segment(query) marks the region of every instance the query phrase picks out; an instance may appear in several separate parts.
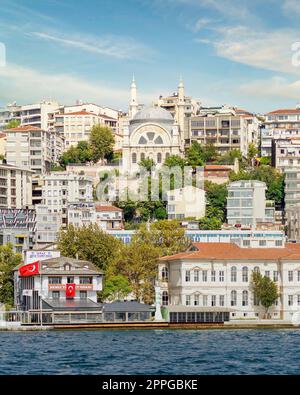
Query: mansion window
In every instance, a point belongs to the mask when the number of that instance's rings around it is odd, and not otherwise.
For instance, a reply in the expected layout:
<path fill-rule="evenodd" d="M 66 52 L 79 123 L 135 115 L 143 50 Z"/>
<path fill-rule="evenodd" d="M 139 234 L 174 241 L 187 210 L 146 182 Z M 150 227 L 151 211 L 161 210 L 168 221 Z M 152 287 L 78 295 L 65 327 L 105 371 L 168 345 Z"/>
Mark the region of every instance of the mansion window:
<path fill-rule="evenodd" d="M 278 271 L 273 271 L 273 280 L 274 282 L 278 282 Z"/>
<path fill-rule="evenodd" d="M 214 306 L 216 306 L 216 295 L 212 295 L 211 298 L 211 304 L 212 308 Z"/>
<path fill-rule="evenodd" d="M 224 271 L 219 271 L 219 280 L 220 282 L 224 282 Z"/>
<path fill-rule="evenodd" d="M 237 293 L 234 289 L 232 292 L 231 290 L 231 306 L 236 306 L 237 302 Z"/>
<path fill-rule="evenodd" d="M 134 165 L 137 161 L 137 154 L 136 153 L 132 153 L 132 163 L 134 163 Z"/>
<path fill-rule="evenodd" d="M 231 266 L 231 282 L 236 282 L 237 280 L 237 269 L 234 265 L 232 268 Z"/>
<path fill-rule="evenodd" d="M 140 158 L 141 161 L 145 159 L 145 153 L 141 153 Z"/>
<path fill-rule="evenodd" d="M 288 281 L 291 282 L 293 281 L 293 271 L 288 271 Z"/>
<path fill-rule="evenodd" d="M 157 163 L 161 163 L 162 161 L 162 155 L 163 154 L 159 153 L 157 155 Z"/>
<path fill-rule="evenodd" d="M 62 278 L 60 277 L 49 277 L 49 284 L 61 284 L 62 282 Z"/>
<path fill-rule="evenodd" d="M 220 295 L 219 298 L 219 304 L 220 306 L 224 306 L 225 302 L 225 300 L 224 295 Z"/>
<path fill-rule="evenodd" d="M 207 306 L 207 298 L 208 300 L 207 295 L 203 295 L 203 305 L 204 307 Z"/>
<path fill-rule="evenodd" d="M 164 306 L 168 305 L 169 301 L 168 291 L 167 293 L 167 291 L 163 291 L 162 296 L 162 305 L 164 305 Z"/>
<path fill-rule="evenodd" d="M 257 295 L 254 294 L 253 298 L 253 302 L 254 306 L 259 306 L 259 297 L 258 299 Z"/>
<path fill-rule="evenodd" d="M 92 284 L 93 278 L 91 277 L 80 277 L 79 280 L 80 284 Z"/>
<path fill-rule="evenodd" d="M 300 280 L 300 270 L 298 270 L 297 273 L 297 279 L 299 283 Z"/>
<path fill-rule="evenodd" d="M 216 280 L 216 273 L 213 269 L 213 271 L 211 271 L 211 282 L 215 282 Z"/>
<path fill-rule="evenodd" d="M 265 271 L 265 277 L 270 278 L 270 271 Z"/>
<path fill-rule="evenodd" d="M 257 267 L 254 267 L 254 272 L 259 273 L 260 271 L 259 267 L 255 266 Z"/>
<path fill-rule="evenodd" d="M 191 305 L 191 296 L 190 295 L 186 295 L 186 305 L 189 306 Z"/>
<path fill-rule="evenodd" d="M 293 295 L 288 295 L 288 306 L 292 306 L 293 304 Z"/>
<path fill-rule="evenodd" d="M 194 295 L 194 304 L 195 306 L 199 306 L 199 294 L 195 294 L 197 295 Z"/>
<path fill-rule="evenodd" d="M 203 270 L 202 273 L 202 280 L 203 282 L 207 282 L 207 270 Z"/>
<path fill-rule="evenodd" d="M 243 267 L 242 272 L 242 281 L 244 282 L 248 282 L 248 269 L 247 267 Z"/>
<path fill-rule="evenodd" d="M 186 282 L 190 282 L 190 271 L 188 270 L 186 270 L 185 275 L 185 280 Z"/>
<path fill-rule="evenodd" d="M 168 269 L 167 267 L 163 267 L 162 270 L 162 280 L 166 282 L 168 281 Z"/>
<path fill-rule="evenodd" d="M 199 270 L 197 269 L 195 270 L 194 271 L 194 282 L 198 282 L 199 280 Z"/>
<path fill-rule="evenodd" d="M 248 291 L 246 290 L 244 290 L 242 294 L 242 305 L 244 306 L 248 306 Z"/>
<path fill-rule="evenodd" d="M 297 303 L 299 307 L 300 305 L 300 295 L 297 295 Z"/>

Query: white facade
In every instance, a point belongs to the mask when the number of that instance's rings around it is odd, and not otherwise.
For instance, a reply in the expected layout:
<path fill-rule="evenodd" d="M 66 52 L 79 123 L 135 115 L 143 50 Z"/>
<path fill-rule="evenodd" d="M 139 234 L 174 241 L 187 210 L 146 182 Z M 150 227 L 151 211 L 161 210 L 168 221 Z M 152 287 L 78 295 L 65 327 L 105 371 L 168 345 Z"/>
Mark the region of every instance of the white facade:
<path fill-rule="evenodd" d="M 35 206 L 36 212 L 36 231 L 35 238 L 36 244 L 40 246 L 42 245 L 46 245 L 50 243 L 55 243 L 57 240 L 58 233 L 62 225 L 62 215 L 46 205 L 39 204 Z"/>
<path fill-rule="evenodd" d="M 291 320 L 294 314 L 299 312 L 300 306 L 300 244 L 288 244 L 284 247 L 269 249 L 263 248 L 259 249 L 241 248 L 233 244 L 212 244 L 207 245 L 201 244 L 195 244 L 194 251 L 176 256 L 162 258 L 159 267 L 159 275 L 163 305 L 170 306 L 176 311 L 176 306 L 185 307 L 187 312 L 192 307 L 197 307 L 197 310 L 208 309 L 221 311 L 228 308 L 232 319 L 248 319 L 263 318 L 265 310 L 255 299 L 252 291 L 251 278 L 253 270 L 259 270 L 262 275 L 270 277 L 277 285 L 280 296 L 275 304 L 268 311 L 270 319 L 278 319 Z"/>
<path fill-rule="evenodd" d="M 275 219 L 275 210 L 273 202 L 267 202 L 265 198 L 266 185 L 264 182 L 256 180 L 242 180 L 233 182 L 228 185 L 227 212 L 227 221 L 229 225 L 249 226 L 255 230 L 257 223 L 269 222 L 274 223 Z"/>
<path fill-rule="evenodd" d="M 177 219 L 192 218 L 199 219 L 205 216 L 205 210 L 206 204 L 205 195 L 205 191 L 201 189 L 191 186 L 186 186 L 186 187 L 173 190 L 167 192 L 167 207 L 168 219 Z"/>
<path fill-rule="evenodd" d="M 282 172 L 284 172 L 291 168 L 300 168 L 300 138 L 288 137 L 289 138 L 274 139 L 272 145 L 272 165 Z"/>

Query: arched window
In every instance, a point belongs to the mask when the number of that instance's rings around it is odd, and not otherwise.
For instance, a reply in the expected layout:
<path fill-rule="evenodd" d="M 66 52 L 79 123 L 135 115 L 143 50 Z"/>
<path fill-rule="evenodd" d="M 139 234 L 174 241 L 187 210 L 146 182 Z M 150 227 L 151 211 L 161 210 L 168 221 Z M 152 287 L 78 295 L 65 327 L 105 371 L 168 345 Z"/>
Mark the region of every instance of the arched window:
<path fill-rule="evenodd" d="M 141 153 L 140 158 L 141 161 L 145 159 L 145 153 Z"/>
<path fill-rule="evenodd" d="M 132 163 L 136 163 L 137 161 L 137 154 L 136 153 L 132 153 Z"/>
<path fill-rule="evenodd" d="M 163 140 L 162 140 L 161 136 L 160 136 L 156 137 L 156 139 L 154 141 L 155 144 L 161 144 L 159 145 L 163 144 Z"/>
<path fill-rule="evenodd" d="M 243 267 L 242 270 L 242 281 L 244 282 L 248 282 L 248 269 L 247 267 Z"/>
<path fill-rule="evenodd" d="M 161 163 L 162 159 L 162 155 L 163 154 L 159 153 L 157 155 L 157 163 Z"/>
<path fill-rule="evenodd" d="M 236 306 L 237 304 L 237 293 L 234 289 L 232 292 L 231 290 L 231 306 Z"/>
<path fill-rule="evenodd" d="M 236 282 L 237 280 L 237 269 L 234 265 L 232 268 L 231 266 L 231 282 Z"/>
<path fill-rule="evenodd" d="M 244 306 L 248 306 L 248 291 L 246 290 L 244 290 L 242 294 L 242 305 Z"/>
<path fill-rule="evenodd" d="M 168 280 L 168 269 L 167 267 L 163 267 L 162 270 L 161 274 L 162 276 L 162 281 L 163 281 L 167 282 Z"/>
<path fill-rule="evenodd" d="M 168 305 L 169 299 L 168 293 L 167 291 L 163 291 L 162 296 L 162 305 L 164 306 Z"/>
<path fill-rule="evenodd" d="M 259 273 L 260 271 L 259 267 L 255 266 L 257 267 L 254 267 L 254 272 Z"/>
<path fill-rule="evenodd" d="M 144 145 L 142 144 L 147 144 L 147 141 L 145 137 L 143 136 L 141 136 L 138 143 L 139 144 Z"/>
<path fill-rule="evenodd" d="M 166 159 L 169 158 L 170 154 L 168 151 L 166 154 Z"/>

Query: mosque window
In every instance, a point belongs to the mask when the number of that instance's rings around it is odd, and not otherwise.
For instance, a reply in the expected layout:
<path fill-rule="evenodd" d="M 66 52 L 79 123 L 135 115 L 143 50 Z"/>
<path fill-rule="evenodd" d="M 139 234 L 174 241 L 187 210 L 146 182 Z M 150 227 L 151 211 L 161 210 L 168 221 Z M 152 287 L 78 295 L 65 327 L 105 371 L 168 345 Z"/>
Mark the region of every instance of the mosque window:
<path fill-rule="evenodd" d="M 141 153 L 140 158 L 141 161 L 145 159 L 145 153 Z"/>
<path fill-rule="evenodd" d="M 136 153 L 132 153 L 132 163 L 136 163 L 137 161 L 137 157 Z"/>
<path fill-rule="evenodd" d="M 141 136 L 139 140 L 139 144 L 146 144 L 147 142 L 147 141 L 144 136 Z"/>
<path fill-rule="evenodd" d="M 163 144 L 163 140 L 162 140 L 161 136 L 159 136 L 154 140 L 155 144 Z"/>
<path fill-rule="evenodd" d="M 150 141 L 152 141 L 154 139 L 155 133 L 153 132 L 147 132 L 147 136 Z"/>
<path fill-rule="evenodd" d="M 157 155 L 157 163 L 161 163 L 162 161 L 162 155 L 163 154 L 159 153 Z"/>

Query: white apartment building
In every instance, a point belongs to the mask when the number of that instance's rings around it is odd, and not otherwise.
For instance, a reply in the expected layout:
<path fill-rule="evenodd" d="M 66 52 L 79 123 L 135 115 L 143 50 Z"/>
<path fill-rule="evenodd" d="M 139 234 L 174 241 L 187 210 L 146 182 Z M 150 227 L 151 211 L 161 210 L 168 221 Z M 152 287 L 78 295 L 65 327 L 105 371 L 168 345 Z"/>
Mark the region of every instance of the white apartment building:
<path fill-rule="evenodd" d="M 51 213 L 59 213 L 62 217 L 62 223 L 64 226 L 67 222 L 67 212 L 68 204 L 72 202 L 88 202 L 93 200 L 93 179 L 89 177 L 63 171 L 65 172 L 52 172 L 48 175 L 44 175 L 42 179 L 43 184 L 42 189 L 42 204 L 48 207 Z"/>
<path fill-rule="evenodd" d="M 286 138 L 280 138 L 272 140 L 272 165 L 278 169 L 282 172 L 284 172 L 288 169 L 297 167 L 300 168 L 300 137 L 288 137 Z"/>
<path fill-rule="evenodd" d="M 66 150 L 72 146 L 76 146 L 80 141 L 87 141 L 89 138 L 91 130 L 93 126 L 98 125 L 105 126 L 111 128 L 115 134 L 117 130 L 117 119 L 112 118 L 106 115 L 100 114 L 95 113 L 84 110 L 73 112 L 69 112 L 67 108 L 65 108 L 65 112 L 62 114 L 54 114 L 55 121 L 54 125 L 56 132 L 64 137 Z"/>
<path fill-rule="evenodd" d="M 203 145 L 213 144 L 221 155 L 233 149 L 239 149 L 245 158 L 248 153 L 248 149 L 250 142 L 258 146 L 260 123 L 256 116 L 244 110 L 225 107 L 210 109 L 200 109 L 199 115 L 190 117 L 185 120 L 185 139 L 186 145 L 190 145 L 194 140 Z"/>
<path fill-rule="evenodd" d="M 56 243 L 58 234 L 62 225 L 62 215 L 46 205 L 39 204 L 35 206 L 36 214 L 36 226 L 35 239 L 36 245 L 40 248 L 49 244 Z"/>
<path fill-rule="evenodd" d="M 186 187 L 175 189 L 167 192 L 167 207 L 168 219 L 179 219 L 190 218 L 199 219 L 205 216 L 206 201 L 205 196 L 205 192 L 203 189 L 197 188 L 193 186 L 186 186 Z"/>
<path fill-rule="evenodd" d="M 116 230 L 122 230 L 124 226 L 123 210 L 117 207 L 110 205 L 106 203 L 101 204 L 97 202 L 86 202 L 84 203 L 70 203 L 68 206 L 68 224 L 71 224 L 77 227 L 86 226 L 92 224 L 96 224 L 105 231 Z"/>
<path fill-rule="evenodd" d="M 258 271 L 263 275 L 272 279 L 277 285 L 280 296 L 273 306 L 268 310 L 269 318 L 289 320 L 293 319 L 294 314 L 298 314 L 300 303 L 300 244 L 289 243 L 273 248 L 244 248 L 232 243 L 195 243 L 187 252 L 161 258 L 159 266 L 159 283 L 162 294 L 162 304 L 168 308 L 171 322 L 207 322 L 219 321 L 227 320 L 230 314 L 230 319 L 256 319 L 265 317 L 265 310 L 253 294 L 251 281 L 253 272 Z"/>
<path fill-rule="evenodd" d="M 228 185 L 227 212 L 227 224 L 244 227 L 248 227 L 255 229 L 258 223 L 275 223 L 275 207 L 273 201 L 266 201 L 265 197 L 266 185 L 264 182 L 256 180 L 242 180 L 233 182 Z"/>
<path fill-rule="evenodd" d="M 295 207 L 300 204 L 300 168 L 295 167 L 293 168 L 286 168 L 285 171 L 285 210 L 289 209 L 290 208 Z"/>
<path fill-rule="evenodd" d="M 273 140 L 300 137 L 300 107 L 295 109 L 280 109 L 267 113 L 265 117 L 264 126 L 261 130 L 261 156 L 266 156 L 271 157 L 272 153 L 272 144 Z"/>
<path fill-rule="evenodd" d="M 22 168 L 6 164 L 7 163 L 0 163 L 0 208 L 13 209 L 20 209 L 28 207 L 32 205 L 32 171 L 25 168 Z"/>
<path fill-rule="evenodd" d="M 5 130 L 6 136 L 6 157 L 7 163 L 14 166 L 23 167 L 32 170 L 37 175 L 41 175 L 50 171 L 51 155 L 50 134 L 49 132 L 38 127 L 27 125 L 29 126 L 21 126 Z"/>

